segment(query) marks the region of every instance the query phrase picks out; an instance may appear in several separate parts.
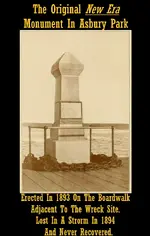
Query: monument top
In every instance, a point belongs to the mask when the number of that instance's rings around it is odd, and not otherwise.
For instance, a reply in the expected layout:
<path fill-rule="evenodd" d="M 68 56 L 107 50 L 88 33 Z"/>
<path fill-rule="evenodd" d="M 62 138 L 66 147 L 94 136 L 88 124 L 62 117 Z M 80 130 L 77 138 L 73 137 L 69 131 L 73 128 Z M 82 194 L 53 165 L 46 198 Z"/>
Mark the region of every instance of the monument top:
<path fill-rule="evenodd" d="M 51 69 L 51 73 L 55 76 L 53 77 L 57 77 L 61 75 L 66 75 L 79 76 L 83 70 L 84 69 L 84 65 L 69 52 L 65 52 L 54 64 Z"/>

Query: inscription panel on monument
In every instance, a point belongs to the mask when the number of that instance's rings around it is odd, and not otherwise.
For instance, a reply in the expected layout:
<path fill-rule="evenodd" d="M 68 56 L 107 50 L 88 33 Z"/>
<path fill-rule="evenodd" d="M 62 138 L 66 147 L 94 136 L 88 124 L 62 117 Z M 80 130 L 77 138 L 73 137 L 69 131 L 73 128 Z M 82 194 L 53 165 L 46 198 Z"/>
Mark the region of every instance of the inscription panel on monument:
<path fill-rule="evenodd" d="M 61 103 L 61 118 L 82 118 L 81 109 L 82 109 L 81 104 L 82 103 Z"/>

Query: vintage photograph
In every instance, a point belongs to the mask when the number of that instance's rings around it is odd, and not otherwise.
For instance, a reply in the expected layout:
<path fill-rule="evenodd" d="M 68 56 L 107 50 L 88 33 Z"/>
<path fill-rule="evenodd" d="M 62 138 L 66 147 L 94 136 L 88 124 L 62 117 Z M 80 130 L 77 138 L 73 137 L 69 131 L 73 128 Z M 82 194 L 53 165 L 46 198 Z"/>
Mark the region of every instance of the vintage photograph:
<path fill-rule="evenodd" d="M 131 137 L 131 35 L 131 31 L 125 30 L 118 31 L 84 30 L 58 30 L 42 30 L 38 31 L 34 30 L 21 30 L 20 33 L 20 193 L 29 193 L 75 192 L 110 193 L 132 193 L 131 178 L 132 174 Z"/>

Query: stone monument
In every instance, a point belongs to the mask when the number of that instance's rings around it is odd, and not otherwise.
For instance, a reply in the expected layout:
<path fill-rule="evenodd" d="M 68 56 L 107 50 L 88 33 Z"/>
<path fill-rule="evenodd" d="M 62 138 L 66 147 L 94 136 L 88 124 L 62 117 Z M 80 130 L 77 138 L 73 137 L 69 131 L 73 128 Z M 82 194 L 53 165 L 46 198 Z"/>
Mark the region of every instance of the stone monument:
<path fill-rule="evenodd" d="M 58 162 L 75 163 L 90 163 L 90 149 L 89 140 L 85 139 L 84 133 L 82 115 L 82 103 L 79 98 L 79 76 L 85 67 L 70 53 L 64 53 L 56 62 L 52 67 L 51 71 L 52 75 L 56 78 L 55 97 L 55 120 L 53 125 L 54 129 L 51 129 L 51 134 L 50 139 L 46 139 L 46 153 L 56 158 Z"/>

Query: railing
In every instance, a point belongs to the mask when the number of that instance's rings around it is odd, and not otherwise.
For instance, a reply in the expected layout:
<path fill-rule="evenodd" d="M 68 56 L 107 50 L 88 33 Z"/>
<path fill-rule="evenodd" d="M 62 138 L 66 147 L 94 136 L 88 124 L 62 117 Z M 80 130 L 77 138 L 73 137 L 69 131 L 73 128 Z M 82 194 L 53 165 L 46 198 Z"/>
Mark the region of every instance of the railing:
<path fill-rule="evenodd" d="M 115 129 L 118 130 L 129 130 L 129 125 L 127 124 L 92 124 L 83 124 L 83 127 L 72 127 L 74 126 L 68 127 L 56 127 L 52 126 L 52 124 L 45 125 L 43 124 L 25 124 L 25 126 L 28 126 L 29 134 L 29 154 L 32 153 L 32 144 L 31 135 L 32 129 L 43 129 L 43 133 L 44 151 L 44 155 L 46 155 L 46 146 L 47 132 L 48 128 L 49 130 L 54 129 L 84 129 L 89 130 L 89 143 L 90 153 L 92 153 L 92 130 L 99 129 L 111 130 L 111 153 L 113 156 L 114 152 L 114 133 Z"/>

